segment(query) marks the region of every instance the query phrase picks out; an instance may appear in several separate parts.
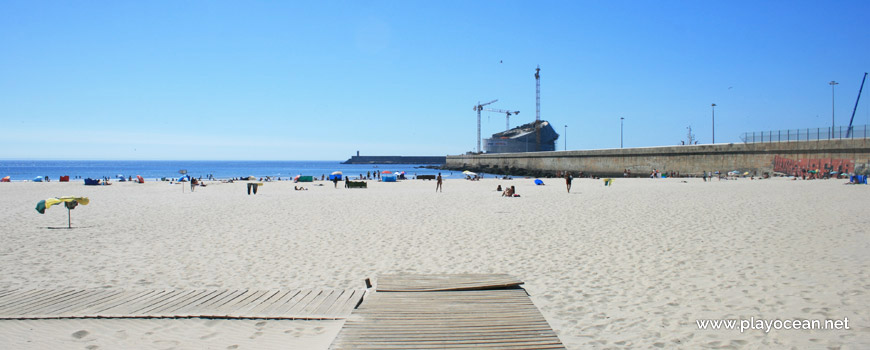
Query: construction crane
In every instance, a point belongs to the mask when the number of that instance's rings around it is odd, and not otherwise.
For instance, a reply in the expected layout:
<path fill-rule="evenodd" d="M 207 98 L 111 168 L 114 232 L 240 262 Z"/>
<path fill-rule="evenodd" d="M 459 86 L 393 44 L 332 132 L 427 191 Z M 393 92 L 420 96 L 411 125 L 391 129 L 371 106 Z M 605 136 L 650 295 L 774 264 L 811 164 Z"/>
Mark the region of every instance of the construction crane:
<path fill-rule="evenodd" d="M 498 101 L 497 99 L 481 104 L 480 102 L 472 108 L 477 112 L 477 153 L 482 153 L 481 146 L 481 112 L 483 109 L 483 107 Z"/>
<path fill-rule="evenodd" d="M 505 113 L 506 117 L 506 129 L 504 130 L 510 130 L 509 121 L 509 119 L 511 115 L 515 115 L 520 113 L 520 111 L 511 111 L 499 109 L 485 108 L 484 107 L 484 111 L 500 113 Z"/>
<path fill-rule="evenodd" d="M 540 151 L 541 149 L 540 121 L 541 120 L 540 115 L 540 66 L 538 65 L 536 69 L 535 75 L 536 83 L 536 119 L 535 123 L 536 143 L 536 151 Z"/>
<path fill-rule="evenodd" d="M 855 107 L 853 108 L 853 112 L 847 130 L 846 138 L 849 138 L 851 136 L 852 132 L 854 117 L 858 106 L 858 102 L 860 101 L 861 94 L 863 90 L 864 83 L 868 74 L 869 73 L 865 72 L 862 81 L 861 85 L 859 89 L 858 96 L 856 100 Z"/>

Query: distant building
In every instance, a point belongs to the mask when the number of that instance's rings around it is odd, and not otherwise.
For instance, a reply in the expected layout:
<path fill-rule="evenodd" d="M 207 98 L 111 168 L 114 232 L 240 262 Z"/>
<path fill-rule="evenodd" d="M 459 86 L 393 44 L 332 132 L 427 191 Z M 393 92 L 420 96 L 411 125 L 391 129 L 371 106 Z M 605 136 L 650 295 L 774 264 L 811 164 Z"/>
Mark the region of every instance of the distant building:
<path fill-rule="evenodd" d="M 536 152 L 536 139 L 535 122 L 531 122 L 500 133 L 493 134 L 491 138 L 484 139 L 484 153 L 505 153 Z M 547 121 L 540 121 L 540 138 L 541 142 L 540 151 L 555 151 L 555 143 L 559 136 Z"/>

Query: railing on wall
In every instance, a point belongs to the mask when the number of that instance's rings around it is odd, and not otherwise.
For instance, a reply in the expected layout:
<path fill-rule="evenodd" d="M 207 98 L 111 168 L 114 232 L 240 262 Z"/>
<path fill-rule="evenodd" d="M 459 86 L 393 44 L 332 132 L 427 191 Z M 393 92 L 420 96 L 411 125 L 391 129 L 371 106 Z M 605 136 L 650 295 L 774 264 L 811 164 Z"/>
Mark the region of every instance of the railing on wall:
<path fill-rule="evenodd" d="M 841 139 L 849 139 L 870 138 L 870 127 L 866 125 L 853 126 L 851 133 L 848 133 L 847 126 L 820 128 L 792 129 L 742 133 L 740 137 L 744 143 L 785 142 L 822 140 Z"/>

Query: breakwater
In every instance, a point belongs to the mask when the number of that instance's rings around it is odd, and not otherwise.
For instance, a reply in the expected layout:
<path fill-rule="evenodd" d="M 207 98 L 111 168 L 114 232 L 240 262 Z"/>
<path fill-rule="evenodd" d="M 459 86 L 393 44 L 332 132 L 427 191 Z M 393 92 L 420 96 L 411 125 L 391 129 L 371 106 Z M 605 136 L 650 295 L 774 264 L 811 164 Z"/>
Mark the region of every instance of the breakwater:
<path fill-rule="evenodd" d="M 446 163 L 446 156 L 358 156 L 353 156 L 341 164 L 418 164 L 441 165 Z"/>
<path fill-rule="evenodd" d="M 823 170 L 864 174 L 870 173 L 870 139 L 852 139 L 762 143 L 741 143 L 681 146 L 542 152 L 463 155 L 447 156 L 445 169 L 474 171 L 499 174 L 546 176 L 561 171 L 581 172 L 597 176 L 622 176 L 624 169 L 630 170 L 633 176 L 644 176 L 655 170 L 665 173 L 676 172 L 685 175 L 699 175 L 706 171 L 730 172 L 735 170 L 759 175 L 776 172 L 790 174 L 811 170 Z"/>

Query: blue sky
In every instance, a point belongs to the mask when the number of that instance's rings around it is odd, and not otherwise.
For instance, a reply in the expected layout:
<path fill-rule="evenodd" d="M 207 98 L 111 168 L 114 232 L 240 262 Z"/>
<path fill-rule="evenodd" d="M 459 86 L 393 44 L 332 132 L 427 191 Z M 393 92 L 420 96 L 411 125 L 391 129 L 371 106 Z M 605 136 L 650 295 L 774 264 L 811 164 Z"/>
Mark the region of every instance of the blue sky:
<path fill-rule="evenodd" d="M 741 132 L 791 128 L 826 127 L 831 124 L 831 80 L 837 80 L 835 106 L 837 125 L 847 125 L 864 71 L 870 70 L 869 1 L 567 1 L 563 2 L 471 1 L 353 1 L 349 2 L 109 1 L 66 2 L 0 1 L 0 158 L 49 159 L 195 159 L 344 160 L 358 150 L 364 155 L 439 155 L 464 153 L 476 148 L 476 115 L 472 108 L 478 101 L 500 100 L 489 107 L 522 111 L 510 120 L 513 126 L 535 120 L 535 66 L 541 65 L 542 115 L 561 135 L 566 124 L 568 149 L 619 148 L 619 117 L 625 117 L 625 147 L 679 145 L 690 124 L 701 143 L 711 142 L 711 103 L 716 103 L 716 142 L 738 142 Z M 483 137 L 504 130 L 503 114 L 483 113 Z M 854 124 L 870 124 L 870 96 L 864 96 Z"/>

